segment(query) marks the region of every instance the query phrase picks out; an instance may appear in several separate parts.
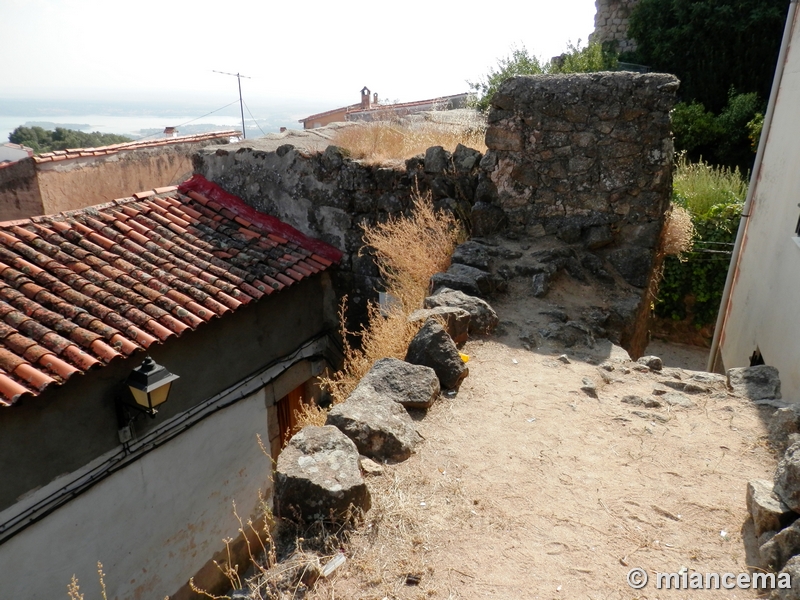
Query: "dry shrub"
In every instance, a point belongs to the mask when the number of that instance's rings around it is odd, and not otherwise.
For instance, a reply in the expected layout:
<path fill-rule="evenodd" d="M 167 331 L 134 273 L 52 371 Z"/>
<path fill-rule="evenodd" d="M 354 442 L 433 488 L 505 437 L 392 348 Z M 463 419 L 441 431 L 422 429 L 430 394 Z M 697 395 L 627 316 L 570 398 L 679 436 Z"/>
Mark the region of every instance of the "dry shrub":
<path fill-rule="evenodd" d="M 342 337 L 345 342 L 343 368 L 331 377 L 323 379 L 323 384 L 332 395 L 334 404 L 345 400 L 377 359 L 388 357 L 403 359 L 409 343 L 418 330 L 419 324 L 408 323 L 408 315 L 419 307 L 427 293 L 429 280 L 432 275 L 447 268 L 454 248 L 462 233 L 452 215 L 434 210 L 430 196 L 415 192 L 410 216 L 391 218 L 385 223 L 364 227 L 364 243 L 374 254 L 377 265 L 386 285 L 386 292 L 398 301 L 383 309 L 373 302 L 369 304 L 367 310 L 367 322 L 358 334 L 361 348 L 353 348 L 347 341 L 349 332 L 344 329 L 344 301 L 339 314 L 342 325 Z M 319 423 L 324 415 L 317 409 L 310 409 L 304 413 L 298 413 L 298 427 Z"/>
<path fill-rule="evenodd" d="M 479 114 L 471 115 L 469 111 L 456 113 L 461 116 L 443 121 L 420 121 L 393 118 L 387 115 L 387 119 L 345 127 L 336 131 L 333 138 L 333 143 L 347 151 L 352 157 L 370 164 L 388 164 L 400 162 L 423 153 L 432 146 L 440 146 L 452 152 L 459 143 L 485 153 L 485 124 Z"/>
<path fill-rule="evenodd" d="M 694 228 L 689 211 L 679 206 L 673 205 L 665 223 L 661 252 L 665 255 L 680 256 L 691 249 L 694 235 Z"/>

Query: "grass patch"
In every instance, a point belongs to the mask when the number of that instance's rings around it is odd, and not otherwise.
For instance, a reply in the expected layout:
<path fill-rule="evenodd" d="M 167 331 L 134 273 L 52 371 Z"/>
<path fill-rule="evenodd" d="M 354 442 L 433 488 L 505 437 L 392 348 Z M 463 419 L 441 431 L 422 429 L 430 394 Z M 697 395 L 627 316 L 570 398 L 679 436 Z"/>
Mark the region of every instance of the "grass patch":
<path fill-rule="evenodd" d="M 419 120 L 394 118 L 349 126 L 336 131 L 332 140 L 334 144 L 342 148 L 353 158 L 361 160 L 369 164 L 387 164 L 400 163 L 412 157 L 423 153 L 432 146 L 441 146 L 452 153 L 459 143 L 484 153 L 486 151 L 485 138 L 486 123 L 483 117 L 475 111 L 443 111 L 435 120 Z"/>
<path fill-rule="evenodd" d="M 678 157 L 673 183 L 673 191 L 676 202 L 690 211 L 693 216 L 707 216 L 714 206 L 743 203 L 747 193 L 748 183 L 737 168 L 731 169 L 721 166 L 711 165 L 701 160 L 695 163 L 689 162 L 684 152 Z"/>

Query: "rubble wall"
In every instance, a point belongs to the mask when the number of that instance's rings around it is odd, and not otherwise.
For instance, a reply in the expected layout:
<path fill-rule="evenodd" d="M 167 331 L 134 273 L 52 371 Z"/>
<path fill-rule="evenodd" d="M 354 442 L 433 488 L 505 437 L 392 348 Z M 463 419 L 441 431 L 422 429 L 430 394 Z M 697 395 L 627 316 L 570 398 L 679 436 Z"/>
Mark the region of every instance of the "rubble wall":
<path fill-rule="evenodd" d="M 510 231 L 534 237 L 552 233 L 566 243 L 580 243 L 609 261 L 629 284 L 646 288 L 665 215 L 671 199 L 673 148 L 669 113 L 676 99 L 678 80 L 669 74 L 606 73 L 515 77 L 502 84 L 492 103 L 486 140 L 489 149 L 482 163 L 496 187 L 493 203 L 504 211 Z"/>
<path fill-rule="evenodd" d="M 463 221 L 473 236 L 503 235 L 513 238 L 554 236 L 584 253 L 592 253 L 644 298 L 656 268 L 656 251 L 671 196 L 673 151 L 669 116 L 679 81 L 669 74 L 599 73 L 591 74 L 521 77 L 505 82 L 493 101 L 486 138 L 488 149 L 485 155 L 462 146 L 451 154 L 437 146 L 397 167 L 369 165 L 349 158 L 334 145 L 321 152 L 285 144 L 277 147 L 275 140 L 252 140 L 227 146 L 206 148 L 194 155 L 194 170 L 257 208 L 346 252 L 333 284 L 340 296 L 347 293 L 357 316 L 382 287 L 374 261 L 363 249 L 362 224 L 374 224 L 409 210 L 414 192 L 431 193 L 435 206 L 449 209 Z M 646 327 L 630 326 L 625 347 L 635 356 L 641 343 L 630 340 L 646 335 Z M 637 319 L 646 319 L 646 302 L 641 302 Z"/>

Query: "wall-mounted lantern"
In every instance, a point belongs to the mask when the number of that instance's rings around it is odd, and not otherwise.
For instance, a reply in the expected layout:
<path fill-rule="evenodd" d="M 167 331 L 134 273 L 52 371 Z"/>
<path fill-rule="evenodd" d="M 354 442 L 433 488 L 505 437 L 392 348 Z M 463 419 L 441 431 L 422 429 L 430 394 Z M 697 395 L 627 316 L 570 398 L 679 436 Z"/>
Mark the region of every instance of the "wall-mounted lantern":
<path fill-rule="evenodd" d="M 157 407 L 167 401 L 172 383 L 180 377 L 172 374 L 164 367 L 156 363 L 149 355 L 138 368 L 133 370 L 125 382 L 136 402 L 135 407 L 154 418 L 158 411 Z"/>
<path fill-rule="evenodd" d="M 121 442 L 125 445 L 134 438 L 133 422 L 143 413 L 154 419 L 158 411 L 158 407 L 167 401 L 172 384 L 179 376 L 171 373 L 163 366 L 156 363 L 152 358 L 147 356 L 141 365 L 132 371 L 124 383 L 130 392 L 130 396 L 119 399 L 118 403 L 120 423 L 119 436 Z"/>

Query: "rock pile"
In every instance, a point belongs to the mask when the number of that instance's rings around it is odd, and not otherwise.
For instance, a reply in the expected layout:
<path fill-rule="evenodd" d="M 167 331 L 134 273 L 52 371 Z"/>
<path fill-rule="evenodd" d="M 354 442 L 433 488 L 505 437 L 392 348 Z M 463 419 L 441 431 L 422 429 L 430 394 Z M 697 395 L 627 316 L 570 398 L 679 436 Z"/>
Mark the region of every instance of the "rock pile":
<path fill-rule="evenodd" d="M 352 515 L 352 509 L 367 511 L 370 505 L 370 498 L 363 478 L 364 474 L 378 476 L 382 474 L 380 463 L 399 462 L 407 459 L 422 439 L 406 409 L 428 409 L 439 396 L 440 388 L 457 389 L 469 372 L 456 346 L 456 342 L 464 342 L 469 332 L 490 333 L 497 324 L 497 315 L 485 301 L 444 287 L 425 301 L 426 308 L 413 314 L 410 321 L 425 321 L 409 345 L 405 360 L 386 358 L 376 361 L 346 400 L 329 410 L 325 427 L 307 426 L 294 436 L 278 458 L 275 482 L 275 511 L 278 516 L 306 521 L 324 518 L 340 519 Z M 439 319 L 447 324 L 447 330 L 440 324 Z"/>
<path fill-rule="evenodd" d="M 754 480 L 748 483 L 746 496 L 747 508 L 753 522 L 755 534 L 758 538 L 759 552 L 764 566 L 782 574 L 796 575 L 800 566 L 800 500 L 800 437 L 797 432 L 800 421 L 800 408 L 792 406 L 777 409 L 774 413 L 769 427 L 770 441 L 777 449 L 785 451 L 778 464 L 772 481 Z M 773 367 L 761 365 L 752 367 L 729 369 L 727 379 L 728 385 L 732 391 L 756 403 L 764 405 L 780 399 L 780 381 L 778 371 Z M 774 590 L 771 598 L 781 599 L 798 598 L 799 578 L 790 590 Z"/>

